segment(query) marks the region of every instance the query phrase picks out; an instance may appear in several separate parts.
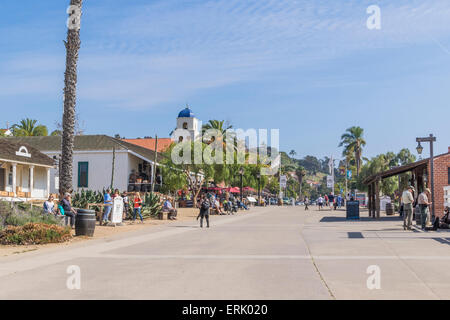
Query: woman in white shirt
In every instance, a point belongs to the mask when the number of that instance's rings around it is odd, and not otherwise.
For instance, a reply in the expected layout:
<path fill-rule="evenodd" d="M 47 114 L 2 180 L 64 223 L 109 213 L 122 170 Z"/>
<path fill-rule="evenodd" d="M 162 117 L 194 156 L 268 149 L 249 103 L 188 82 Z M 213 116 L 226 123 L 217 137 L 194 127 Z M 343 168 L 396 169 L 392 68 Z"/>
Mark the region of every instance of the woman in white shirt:
<path fill-rule="evenodd" d="M 50 214 L 54 214 L 56 213 L 55 208 L 54 198 L 51 194 L 46 202 L 45 200 L 43 207 L 45 213 Z"/>

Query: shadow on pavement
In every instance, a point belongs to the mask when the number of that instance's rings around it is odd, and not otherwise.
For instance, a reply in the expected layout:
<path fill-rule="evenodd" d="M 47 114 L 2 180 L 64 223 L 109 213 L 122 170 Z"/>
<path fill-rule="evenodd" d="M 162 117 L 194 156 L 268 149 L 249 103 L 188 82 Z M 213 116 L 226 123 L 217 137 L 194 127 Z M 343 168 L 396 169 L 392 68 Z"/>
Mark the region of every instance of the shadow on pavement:
<path fill-rule="evenodd" d="M 450 238 L 436 238 L 432 237 L 434 238 L 430 238 L 440 243 L 450 245 Z"/>
<path fill-rule="evenodd" d="M 194 226 L 180 225 L 173 225 L 169 227 L 176 228 L 199 228 L 199 226 L 195 225 Z"/>
<path fill-rule="evenodd" d="M 361 232 L 348 232 L 348 238 L 351 239 L 360 239 L 364 238 L 364 237 Z"/>
<path fill-rule="evenodd" d="M 365 222 L 376 221 L 374 222 L 381 221 L 402 221 L 402 219 L 401 218 L 397 216 L 381 217 L 379 219 L 375 219 L 367 217 L 360 217 L 360 219 L 348 219 L 345 217 L 339 217 L 332 216 L 328 217 L 324 217 L 319 221 L 322 222 L 338 222 L 357 221 L 361 221 Z"/>

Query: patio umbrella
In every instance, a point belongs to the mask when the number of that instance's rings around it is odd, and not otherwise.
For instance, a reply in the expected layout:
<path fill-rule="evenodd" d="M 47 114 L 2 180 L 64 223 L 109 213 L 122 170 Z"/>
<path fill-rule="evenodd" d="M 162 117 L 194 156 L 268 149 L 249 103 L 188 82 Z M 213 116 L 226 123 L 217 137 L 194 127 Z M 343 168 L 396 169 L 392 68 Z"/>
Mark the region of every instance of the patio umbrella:
<path fill-rule="evenodd" d="M 240 188 L 238 187 L 230 187 L 232 188 L 228 188 L 227 191 L 233 193 L 240 193 Z"/>

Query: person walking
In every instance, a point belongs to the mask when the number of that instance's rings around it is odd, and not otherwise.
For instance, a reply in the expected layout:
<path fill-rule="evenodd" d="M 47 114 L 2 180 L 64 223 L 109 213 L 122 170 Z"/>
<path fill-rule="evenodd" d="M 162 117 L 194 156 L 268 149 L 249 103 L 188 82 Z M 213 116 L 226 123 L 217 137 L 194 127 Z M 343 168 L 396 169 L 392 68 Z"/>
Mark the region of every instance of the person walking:
<path fill-rule="evenodd" d="M 318 199 L 318 203 L 319 209 L 320 212 L 323 207 L 324 203 L 324 199 L 321 194 Z"/>
<path fill-rule="evenodd" d="M 209 199 L 206 198 L 208 197 L 202 196 L 202 198 L 200 202 L 200 227 L 203 228 L 203 219 L 205 218 L 207 224 L 207 228 L 209 228 L 209 212 L 211 204 L 210 203 Z"/>
<path fill-rule="evenodd" d="M 337 198 L 337 207 L 340 209 L 342 206 L 342 197 L 340 193 Z"/>
<path fill-rule="evenodd" d="M 332 208 L 333 210 L 334 205 L 335 197 L 333 193 L 329 193 L 331 194 L 328 197 L 328 204 L 331 210 Z"/>
<path fill-rule="evenodd" d="M 413 211 L 413 205 L 414 201 L 413 192 L 415 191 L 413 187 L 409 185 L 408 189 L 405 190 L 402 195 L 402 200 L 404 207 L 404 215 L 403 226 L 404 230 L 411 230 L 412 217 Z"/>
<path fill-rule="evenodd" d="M 104 195 L 104 209 L 102 221 L 103 221 L 103 225 L 107 225 L 108 224 L 109 216 L 111 212 L 113 203 L 111 195 L 111 189 L 107 189 Z"/>
<path fill-rule="evenodd" d="M 422 230 L 425 230 L 427 221 L 429 221 L 428 214 L 429 216 L 429 207 L 432 203 L 433 202 L 429 202 L 429 199 L 431 194 L 431 190 L 427 187 L 424 192 L 420 193 L 418 197 L 418 203 L 421 215 L 421 226 Z"/>
<path fill-rule="evenodd" d="M 304 200 L 305 207 L 305 211 L 309 210 L 308 203 L 309 205 L 309 201 L 308 197 L 305 197 Z"/>
<path fill-rule="evenodd" d="M 141 208 L 142 200 L 140 196 L 140 195 L 139 191 L 134 197 L 133 201 L 134 205 L 133 212 L 133 218 L 132 223 L 134 223 L 135 222 L 137 213 L 138 213 L 142 224 L 143 223 L 144 223 L 142 214 L 141 213 Z"/>

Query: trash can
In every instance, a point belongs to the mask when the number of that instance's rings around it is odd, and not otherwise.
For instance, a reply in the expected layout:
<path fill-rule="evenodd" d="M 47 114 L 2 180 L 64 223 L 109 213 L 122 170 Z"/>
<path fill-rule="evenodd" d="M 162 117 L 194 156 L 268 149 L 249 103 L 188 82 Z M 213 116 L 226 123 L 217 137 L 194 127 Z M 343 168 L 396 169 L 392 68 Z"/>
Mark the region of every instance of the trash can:
<path fill-rule="evenodd" d="M 359 206 L 359 201 L 347 201 L 346 208 L 346 218 L 349 219 L 355 220 L 360 219 Z"/>
<path fill-rule="evenodd" d="M 75 221 L 75 235 L 78 236 L 87 236 L 92 237 L 94 233 L 96 221 L 96 214 L 94 210 L 80 209 L 78 209 Z"/>
<path fill-rule="evenodd" d="M 394 213 L 394 204 L 392 203 L 386 203 L 386 215 L 394 215 L 395 211 Z"/>

